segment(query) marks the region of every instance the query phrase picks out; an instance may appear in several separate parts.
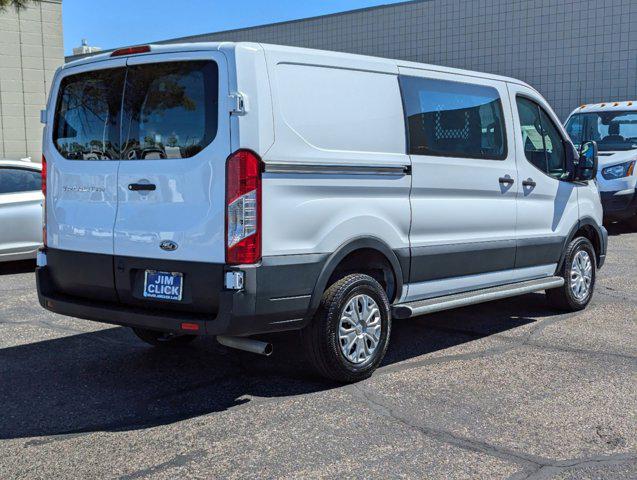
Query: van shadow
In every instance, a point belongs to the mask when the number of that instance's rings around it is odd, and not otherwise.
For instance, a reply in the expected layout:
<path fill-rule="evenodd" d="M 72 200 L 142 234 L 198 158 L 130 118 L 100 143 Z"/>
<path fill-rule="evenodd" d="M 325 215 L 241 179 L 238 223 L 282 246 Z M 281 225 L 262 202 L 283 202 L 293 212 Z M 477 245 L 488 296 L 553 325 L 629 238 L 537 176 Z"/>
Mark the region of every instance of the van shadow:
<path fill-rule="evenodd" d="M 277 335 L 274 356 L 266 358 L 222 347 L 212 339 L 199 339 L 188 347 L 166 351 L 144 345 L 126 328 L 116 327 L 98 331 L 0 349 L 0 440 L 99 431 L 125 431 L 163 425 L 240 406 L 251 401 L 249 397 L 263 399 L 301 395 L 340 387 L 310 374 L 298 341 L 298 334 Z M 554 315 L 546 306 L 543 295 L 533 294 L 513 299 L 395 322 L 390 347 L 384 365 L 390 365 L 512 329 Z M 31 440 L 37 443 L 47 440 Z"/>

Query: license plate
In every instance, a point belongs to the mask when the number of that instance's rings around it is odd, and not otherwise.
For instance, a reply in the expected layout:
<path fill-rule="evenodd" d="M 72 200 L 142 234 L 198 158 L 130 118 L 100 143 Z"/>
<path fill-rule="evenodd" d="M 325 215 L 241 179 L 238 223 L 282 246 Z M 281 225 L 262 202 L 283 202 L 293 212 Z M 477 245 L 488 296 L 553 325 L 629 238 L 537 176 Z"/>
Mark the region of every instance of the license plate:
<path fill-rule="evenodd" d="M 146 298 L 154 298 L 166 300 L 181 301 L 183 289 L 183 274 L 176 272 L 165 272 L 150 270 L 145 270 L 145 277 L 143 295 Z"/>

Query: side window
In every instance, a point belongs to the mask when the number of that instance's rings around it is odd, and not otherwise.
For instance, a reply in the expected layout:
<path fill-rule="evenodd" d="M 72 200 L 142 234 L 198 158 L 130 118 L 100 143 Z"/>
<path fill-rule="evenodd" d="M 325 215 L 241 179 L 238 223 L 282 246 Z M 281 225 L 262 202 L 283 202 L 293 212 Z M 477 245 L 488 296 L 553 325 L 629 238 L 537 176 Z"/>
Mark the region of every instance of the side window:
<path fill-rule="evenodd" d="M 566 158 L 564 140 L 560 132 L 547 113 L 540 107 L 540 112 L 541 122 L 544 133 L 545 145 L 547 160 L 547 173 L 554 178 L 561 179 L 568 175 L 566 164 Z"/>
<path fill-rule="evenodd" d="M 65 158 L 75 160 L 106 160 L 119 158 L 119 120 L 125 68 L 118 68 L 94 71 L 68 76 L 62 80 L 59 90 L 53 133 L 53 141 L 60 154 Z"/>
<path fill-rule="evenodd" d="M 498 160 L 505 159 L 507 155 L 506 138 L 502 105 L 498 91 L 492 87 L 456 82 L 405 76 L 401 76 L 400 81 L 403 94 L 409 134 L 409 150 L 411 154 L 420 155 L 448 156 Z"/>
<path fill-rule="evenodd" d="M 130 159 L 186 158 L 195 155 L 212 142 L 217 133 L 218 111 L 218 72 L 217 63 L 210 61 L 189 61 L 141 65 L 129 67 L 125 92 L 125 108 L 122 135 L 124 147 L 123 158 Z"/>
<path fill-rule="evenodd" d="M 17 193 L 24 192 L 37 191 L 41 190 L 41 176 L 40 172 L 24 169 L 0 168 L 0 194 Z"/>
<path fill-rule="evenodd" d="M 560 132 L 547 113 L 536 103 L 524 97 L 517 97 L 517 104 L 520 120 L 522 138 L 526 159 L 537 168 L 553 178 L 559 179 L 566 178 L 568 174 L 564 142 Z"/>

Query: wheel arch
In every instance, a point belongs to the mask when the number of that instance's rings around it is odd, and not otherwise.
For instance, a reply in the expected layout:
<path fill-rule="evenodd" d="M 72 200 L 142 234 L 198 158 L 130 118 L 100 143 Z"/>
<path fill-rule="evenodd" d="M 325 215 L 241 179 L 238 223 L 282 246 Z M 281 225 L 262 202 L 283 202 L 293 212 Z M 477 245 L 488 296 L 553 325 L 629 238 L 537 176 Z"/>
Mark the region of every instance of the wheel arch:
<path fill-rule="evenodd" d="M 589 239 L 593 245 L 595 251 L 596 261 L 598 268 L 602 266 L 605 259 L 607 244 L 607 234 L 604 227 L 602 226 L 591 217 L 582 217 L 572 228 L 565 240 L 562 250 L 562 252 L 558 266 L 558 270 L 562 267 L 565 258 L 566 248 L 576 237 L 581 236 Z"/>
<path fill-rule="evenodd" d="M 379 259 L 384 259 L 391 270 L 394 282 L 393 291 L 388 295 L 390 303 L 401 296 L 409 266 L 409 248 L 404 248 L 404 255 L 398 255 L 383 241 L 375 237 L 359 237 L 350 240 L 341 245 L 327 259 L 318 277 L 313 291 L 305 320 L 306 324 L 311 320 L 319 306 L 324 292 L 331 282 L 338 278 L 339 267 L 347 265 L 348 259 L 356 258 L 360 254 L 362 259 L 371 252 Z M 366 273 L 366 269 L 364 268 L 357 273 Z M 346 273 L 347 269 L 342 272 Z"/>

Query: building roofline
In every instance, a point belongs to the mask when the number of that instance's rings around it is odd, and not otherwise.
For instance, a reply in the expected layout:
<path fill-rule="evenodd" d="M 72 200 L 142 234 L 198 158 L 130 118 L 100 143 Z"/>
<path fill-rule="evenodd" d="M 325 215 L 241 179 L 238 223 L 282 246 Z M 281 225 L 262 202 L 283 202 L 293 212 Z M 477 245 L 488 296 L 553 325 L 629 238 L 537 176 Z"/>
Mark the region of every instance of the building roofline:
<path fill-rule="evenodd" d="M 186 43 L 190 40 L 211 35 L 215 35 L 232 34 L 261 28 L 272 27 L 279 27 L 285 25 L 334 17 L 375 10 L 379 10 L 406 5 L 434 1 L 436 0 L 408 0 L 400 2 L 391 3 L 332 13 L 277 22 L 261 24 L 233 29 L 216 31 L 190 35 L 186 36 L 147 42 L 144 44 Z M 64 58 L 66 63 L 83 58 L 92 54 L 81 54 L 79 55 L 69 55 Z M 103 53 L 126 47 L 128 45 L 123 45 L 111 49 L 107 49 L 100 51 Z"/>
<path fill-rule="evenodd" d="M 309 21 L 341 16 L 373 10 L 380 10 L 400 6 L 411 4 L 428 2 L 436 0 L 409 0 L 398 2 L 378 5 L 320 15 L 276 22 L 251 26 L 213 32 L 209 32 L 170 39 L 157 41 L 152 43 L 158 43 L 178 41 L 180 42 L 193 38 L 209 35 L 227 34 L 268 27 L 275 27 Z"/>

